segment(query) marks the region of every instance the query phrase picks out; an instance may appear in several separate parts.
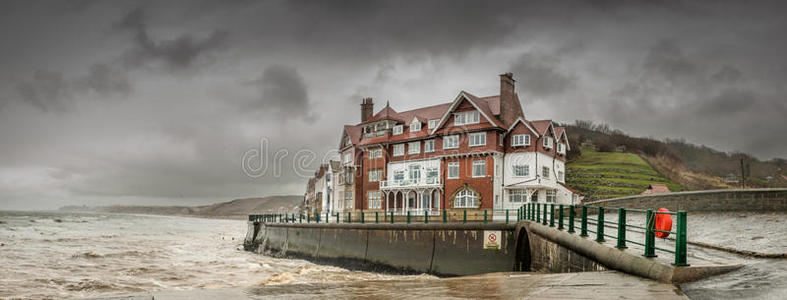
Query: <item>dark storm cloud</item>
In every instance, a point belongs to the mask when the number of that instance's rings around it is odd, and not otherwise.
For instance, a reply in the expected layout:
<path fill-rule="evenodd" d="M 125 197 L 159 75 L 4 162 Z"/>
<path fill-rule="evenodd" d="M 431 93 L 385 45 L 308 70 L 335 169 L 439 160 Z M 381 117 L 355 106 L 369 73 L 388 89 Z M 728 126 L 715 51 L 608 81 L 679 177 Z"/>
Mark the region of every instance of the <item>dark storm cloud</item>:
<path fill-rule="evenodd" d="M 260 98 L 254 100 L 243 108 L 245 110 L 258 113 L 281 120 L 286 120 L 294 118 L 308 120 L 313 120 L 314 117 L 311 110 L 308 90 L 303 78 L 294 67 L 281 65 L 273 65 L 265 69 L 261 76 L 254 80 L 251 84 L 256 87 L 259 92 Z"/>
<path fill-rule="evenodd" d="M 117 95 L 124 96 L 131 92 L 131 85 L 125 71 L 105 64 L 94 64 L 89 69 L 87 74 L 73 79 L 66 78 L 62 73 L 45 70 L 36 70 L 30 79 L 16 84 L 17 99 L 36 108 L 46 112 L 66 112 L 78 101 L 77 97 L 92 93 L 106 100 Z"/>
<path fill-rule="evenodd" d="M 358 100 L 373 96 L 378 110 L 389 100 L 393 109 L 402 110 L 449 101 L 462 89 L 478 95 L 494 95 L 499 87 L 496 75 L 511 70 L 528 118 L 568 122 L 582 118 L 607 123 L 637 136 L 678 137 L 725 151 L 747 151 L 763 158 L 787 155 L 782 131 L 786 127 L 787 33 L 784 2 L 652 1 L 189 1 L 139 1 L 87 2 L 0 1 L 0 156 L 0 198 L 22 208 L 42 202 L 55 209 L 59 204 L 112 203 L 133 200 L 160 204 L 276 194 L 302 194 L 305 179 L 287 169 L 279 176 L 247 177 L 241 170 L 242 155 L 266 138 L 273 149 L 289 149 L 289 161 L 299 148 L 323 154 L 336 146 L 342 125 L 359 121 Z"/>
<path fill-rule="evenodd" d="M 131 32 L 134 36 L 134 49 L 129 52 L 126 58 L 128 66 L 136 66 L 142 63 L 152 62 L 161 62 L 172 69 L 185 69 L 193 66 L 198 60 L 215 51 L 225 48 L 228 42 L 229 32 L 221 30 L 215 30 L 206 37 L 198 38 L 188 34 L 181 35 L 172 39 L 156 41 L 151 37 L 146 20 L 146 13 L 141 7 L 128 12 L 116 26 L 118 30 Z"/>
<path fill-rule="evenodd" d="M 549 55 L 542 53 L 525 53 L 512 64 L 511 70 L 516 74 L 520 87 L 519 91 L 531 94 L 537 96 L 545 96 L 563 93 L 563 92 L 576 86 L 576 80 L 573 75 L 566 72 L 561 66 L 561 58 L 555 55 Z"/>

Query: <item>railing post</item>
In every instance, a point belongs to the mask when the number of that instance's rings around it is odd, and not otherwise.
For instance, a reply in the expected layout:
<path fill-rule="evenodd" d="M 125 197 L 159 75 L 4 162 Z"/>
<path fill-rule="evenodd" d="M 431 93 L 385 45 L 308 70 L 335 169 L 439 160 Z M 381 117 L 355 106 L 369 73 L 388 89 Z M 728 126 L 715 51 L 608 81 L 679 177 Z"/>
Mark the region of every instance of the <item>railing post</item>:
<path fill-rule="evenodd" d="M 546 225 L 548 224 L 548 205 L 549 204 L 545 203 L 543 205 L 543 212 L 542 210 L 543 215 L 542 219 L 543 223 L 541 224 Z"/>
<path fill-rule="evenodd" d="M 312 222 L 311 221 L 311 218 L 309 213 L 306 214 L 307 222 L 308 223 Z"/>
<path fill-rule="evenodd" d="M 676 245 L 675 254 L 675 266 L 688 266 L 687 259 L 687 215 L 685 211 L 677 211 L 677 221 L 676 232 L 677 232 L 675 240 Z"/>
<path fill-rule="evenodd" d="M 561 229 L 564 229 L 563 223 L 564 225 L 564 214 L 563 209 L 564 211 L 564 205 L 562 204 L 559 205 L 558 218 L 558 229 L 563 230 Z"/>
<path fill-rule="evenodd" d="M 394 222 L 394 213 L 392 210 L 390 213 L 390 224 L 393 224 Z"/>
<path fill-rule="evenodd" d="M 484 211 L 484 224 L 486 224 L 487 223 L 488 215 L 486 208 Z"/>
<path fill-rule="evenodd" d="M 598 207 L 597 223 L 596 236 L 596 241 L 599 242 L 604 242 L 604 208 L 602 207 Z"/>
<path fill-rule="evenodd" d="M 555 206 L 553 202 L 551 205 L 550 203 L 550 218 L 549 225 L 550 227 L 554 227 L 555 225 Z"/>
<path fill-rule="evenodd" d="M 447 223 L 447 211 L 448 210 L 444 209 L 442 211 L 442 217 L 443 223 Z"/>
<path fill-rule="evenodd" d="M 408 210 L 406 213 L 406 223 L 409 224 L 411 219 L 410 211 Z"/>
<path fill-rule="evenodd" d="M 351 212 L 348 212 L 348 223 L 352 223 L 352 221 Z"/>
<path fill-rule="evenodd" d="M 464 210 L 463 211 L 463 223 L 466 223 L 467 221 L 467 213 L 466 209 Z"/>
<path fill-rule="evenodd" d="M 340 214 L 338 211 L 335 215 L 335 217 L 336 223 L 340 223 Z"/>
<path fill-rule="evenodd" d="M 375 223 L 379 223 L 379 212 L 376 211 L 375 214 Z"/>
<path fill-rule="evenodd" d="M 645 225 L 646 230 L 645 235 L 645 246 L 644 257 L 656 257 L 655 250 L 655 235 L 653 230 L 655 222 L 655 216 L 652 209 L 651 211 L 650 209 L 646 211 L 646 227 Z"/>
<path fill-rule="evenodd" d="M 330 220 L 329 215 L 329 214 L 330 213 L 326 212 L 325 217 L 325 222 L 328 223 L 329 223 L 329 218 Z"/>
<path fill-rule="evenodd" d="M 581 213 L 580 232 L 580 236 L 584 237 L 588 237 L 587 230 L 587 208 L 584 204 L 581 208 Z"/>
<path fill-rule="evenodd" d="M 507 225 L 509 222 L 509 211 L 507 208 L 505 211 L 505 221 Z"/>
<path fill-rule="evenodd" d="M 424 223 L 427 224 L 428 224 L 429 220 L 428 219 L 428 211 L 424 210 Z"/>
<path fill-rule="evenodd" d="M 365 212 L 363 211 L 361 211 L 361 223 L 364 224 L 365 222 Z"/>
<path fill-rule="evenodd" d="M 575 231 L 574 227 L 575 211 L 575 207 L 574 205 L 570 205 L 569 208 L 569 214 L 568 231 L 566 232 L 570 233 L 574 233 Z"/>
<path fill-rule="evenodd" d="M 618 227 L 617 242 L 617 248 L 622 249 L 627 248 L 626 243 L 626 210 L 622 206 L 619 210 L 618 222 L 617 227 Z"/>

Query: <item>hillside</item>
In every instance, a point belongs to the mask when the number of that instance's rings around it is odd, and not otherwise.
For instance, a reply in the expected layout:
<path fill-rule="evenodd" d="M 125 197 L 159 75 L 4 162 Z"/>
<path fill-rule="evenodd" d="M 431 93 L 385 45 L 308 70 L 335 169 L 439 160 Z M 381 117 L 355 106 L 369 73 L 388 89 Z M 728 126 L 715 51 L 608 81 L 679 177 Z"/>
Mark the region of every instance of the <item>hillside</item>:
<path fill-rule="evenodd" d="M 590 199 L 601 199 L 619 197 L 639 194 L 652 183 L 666 184 L 673 191 L 679 191 L 683 189 L 679 184 L 674 183 L 668 178 L 662 175 L 638 155 L 629 153 L 610 153 L 598 152 L 591 149 L 584 149 L 580 157 L 570 161 L 567 165 L 567 184 L 577 190 Z"/>
<path fill-rule="evenodd" d="M 248 214 L 282 210 L 283 211 L 292 211 L 294 207 L 299 206 L 303 198 L 302 196 L 290 195 L 284 196 L 271 196 L 259 198 L 253 198 L 237 199 L 225 202 L 202 206 L 145 206 L 123 205 L 90 207 L 82 206 L 68 206 L 60 208 L 60 210 L 67 211 L 79 211 L 100 212 L 163 215 L 192 216 L 197 217 L 226 218 L 241 219 L 246 218 Z"/>
<path fill-rule="evenodd" d="M 615 130 L 604 124 L 594 124 L 588 121 L 577 121 L 573 124 L 562 124 L 566 129 L 571 147 L 567 155 L 568 159 L 567 183 L 593 199 L 638 194 L 648 186 L 646 182 L 665 183 L 673 190 L 677 188 L 685 190 L 718 189 L 748 187 L 787 187 L 787 177 L 784 172 L 787 167 L 787 160 L 780 158 L 763 161 L 745 153 L 720 151 L 704 146 L 694 145 L 678 139 L 657 140 L 652 138 L 632 137 L 619 130 Z"/>

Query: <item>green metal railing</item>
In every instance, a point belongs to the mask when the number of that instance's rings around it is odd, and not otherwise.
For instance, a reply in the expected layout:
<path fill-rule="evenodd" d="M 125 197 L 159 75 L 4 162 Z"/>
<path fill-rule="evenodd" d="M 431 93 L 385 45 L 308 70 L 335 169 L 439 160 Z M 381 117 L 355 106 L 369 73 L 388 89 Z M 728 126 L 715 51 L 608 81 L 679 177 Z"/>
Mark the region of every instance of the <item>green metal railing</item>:
<path fill-rule="evenodd" d="M 435 212 L 423 211 L 422 215 L 408 211 L 402 215 L 395 215 L 393 211 L 384 212 L 374 211 L 374 223 L 419 223 L 480 222 L 501 222 L 510 223 L 528 220 L 571 233 L 576 233 L 578 225 L 579 236 L 588 237 L 591 233 L 596 242 L 605 242 L 607 238 L 615 239 L 615 248 L 626 249 L 629 243 L 644 247 L 644 257 L 656 257 L 657 250 L 675 255 L 674 266 L 687 266 L 687 216 L 685 211 L 669 212 L 662 212 L 647 210 L 547 203 L 527 203 L 516 209 L 515 219 L 512 215 L 514 210 L 492 210 L 464 209 L 442 210 Z M 291 223 L 330 223 L 330 216 L 327 212 L 323 218 L 319 213 L 312 214 L 267 214 L 249 215 L 249 221 L 268 223 L 280 222 Z M 660 230 L 655 228 L 655 219 L 658 214 L 676 216 L 675 231 Z M 341 218 L 339 212 L 333 215 L 333 223 L 366 223 L 366 211 L 362 211 L 354 216 L 351 212 L 346 212 L 346 218 Z M 675 236 L 675 249 L 667 249 L 656 246 L 655 239 L 656 232 L 668 233 Z M 644 214 L 644 226 L 629 223 L 629 213 Z M 626 235 L 632 228 L 642 230 L 645 240 L 632 240 Z M 613 222 L 605 221 L 607 213 L 613 216 L 617 213 L 617 220 Z M 608 228 L 615 230 L 615 234 L 608 234 L 604 231 Z M 595 218 L 587 216 L 589 211 L 596 213 Z M 593 230 L 588 225 L 595 225 Z"/>

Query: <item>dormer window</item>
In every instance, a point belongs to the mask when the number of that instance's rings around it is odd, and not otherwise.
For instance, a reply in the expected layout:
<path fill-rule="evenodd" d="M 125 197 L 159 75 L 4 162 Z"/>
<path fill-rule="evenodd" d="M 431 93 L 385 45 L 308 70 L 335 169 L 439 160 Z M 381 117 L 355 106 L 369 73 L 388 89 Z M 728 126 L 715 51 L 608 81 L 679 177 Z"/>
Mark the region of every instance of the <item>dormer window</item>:
<path fill-rule="evenodd" d="M 469 111 L 457 113 L 454 114 L 454 124 L 455 126 L 459 126 L 479 123 L 479 112 L 475 110 L 473 111 Z"/>
<path fill-rule="evenodd" d="M 441 120 L 437 119 L 432 119 L 428 121 L 428 129 L 433 129 L 437 127 L 438 123 Z"/>
<path fill-rule="evenodd" d="M 403 125 L 397 125 L 393 127 L 393 134 L 395 135 L 402 134 L 403 132 Z"/>
<path fill-rule="evenodd" d="M 511 145 L 515 147 L 520 146 L 530 146 L 530 135 L 528 134 L 516 134 L 511 136 Z"/>
<path fill-rule="evenodd" d="M 345 146 L 347 146 L 351 145 L 351 140 L 349 136 L 346 136 L 345 142 Z"/>
<path fill-rule="evenodd" d="M 562 143 L 558 143 L 557 146 L 557 152 L 560 154 L 565 154 L 565 145 Z"/>
<path fill-rule="evenodd" d="M 419 121 L 415 120 L 410 124 L 410 132 L 416 132 L 421 130 L 421 124 Z"/>
<path fill-rule="evenodd" d="M 543 142 L 543 147 L 546 149 L 551 149 L 553 146 L 553 138 L 551 137 L 544 137 Z"/>

